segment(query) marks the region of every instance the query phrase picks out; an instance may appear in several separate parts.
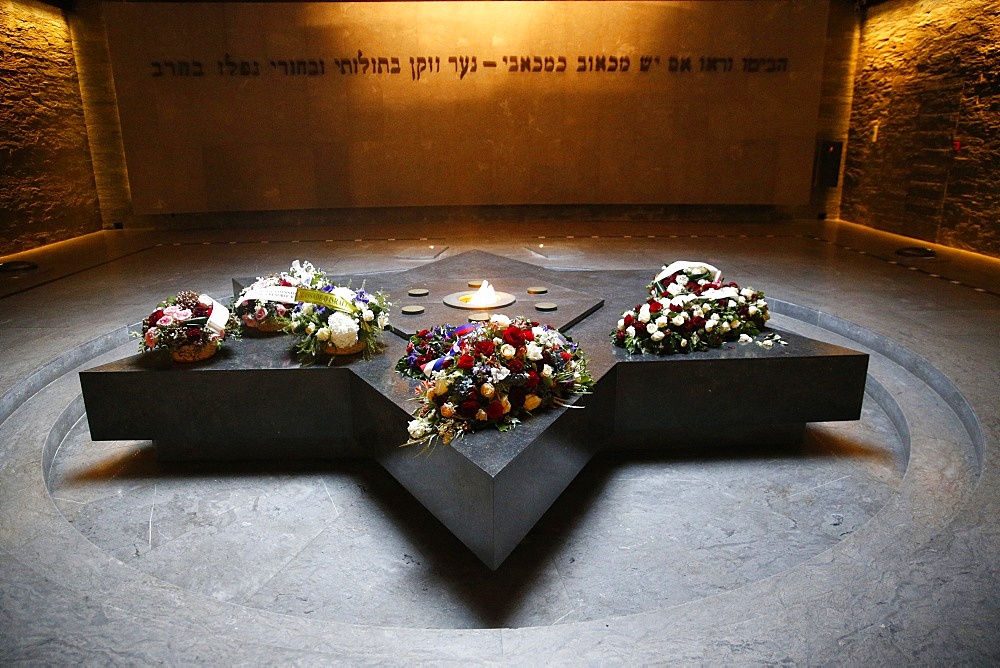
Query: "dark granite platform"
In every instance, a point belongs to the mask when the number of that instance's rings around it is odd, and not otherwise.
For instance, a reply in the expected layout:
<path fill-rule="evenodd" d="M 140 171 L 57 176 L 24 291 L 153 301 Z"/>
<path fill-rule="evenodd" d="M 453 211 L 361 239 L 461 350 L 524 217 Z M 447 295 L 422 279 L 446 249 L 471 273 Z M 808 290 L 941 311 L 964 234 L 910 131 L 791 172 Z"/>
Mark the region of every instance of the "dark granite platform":
<path fill-rule="evenodd" d="M 621 311 L 640 301 L 647 277 L 609 272 L 556 272 L 480 252 L 469 252 L 406 272 L 366 276 L 367 289 L 388 292 L 397 306 L 415 301 L 404 296 L 411 287 L 429 288 L 427 316 L 407 321 L 395 311 L 392 320 L 401 331 L 464 321 L 465 312 L 431 302 L 462 287 L 468 278 L 485 277 L 510 293 L 541 284 L 550 289 L 543 299 L 561 304 L 557 312 L 531 316 L 566 330 L 586 351 L 596 383 L 593 393 L 576 400 L 585 410 L 559 409 L 542 413 L 505 435 L 488 429 L 422 456 L 414 447 L 402 447 L 412 404 L 410 383 L 391 370 L 405 349 L 405 339 L 387 333 L 384 353 L 372 359 L 338 359 L 333 366 L 299 367 L 290 354 L 292 339 L 282 336 L 231 341 L 214 359 L 194 365 L 177 365 L 155 354 L 138 355 L 82 372 L 80 378 L 93 440 L 150 439 L 162 458 L 201 459 L 374 457 L 420 502 L 488 566 L 496 569 L 599 449 L 711 448 L 723 442 L 751 445 L 795 441 L 807 422 L 859 419 L 869 358 L 866 354 L 782 332 L 789 345 L 765 349 L 753 344 L 731 344 L 704 353 L 665 357 L 630 355 L 610 345 L 608 334 Z M 519 300 L 501 312 L 517 316 L 531 300 Z"/>

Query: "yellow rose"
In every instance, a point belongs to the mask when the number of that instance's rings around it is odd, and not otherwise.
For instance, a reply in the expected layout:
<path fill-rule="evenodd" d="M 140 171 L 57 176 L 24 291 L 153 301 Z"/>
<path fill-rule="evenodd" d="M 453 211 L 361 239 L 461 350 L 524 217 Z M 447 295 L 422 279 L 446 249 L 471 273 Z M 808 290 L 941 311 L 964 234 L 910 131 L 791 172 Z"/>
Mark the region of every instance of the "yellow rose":
<path fill-rule="evenodd" d="M 533 394 L 528 394 L 525 398 L 524 408 L 529 411 L 533 410 L 538 407 L 541 403 L 541 398 Z"/>
<path fill-rule="evenodd" d="M 493 397 L 495 393 L 495 389 L 493 385 L 488 382 L 484 382 L 480 388 L 480 392 L 485 398 L 489 398 Z"/>

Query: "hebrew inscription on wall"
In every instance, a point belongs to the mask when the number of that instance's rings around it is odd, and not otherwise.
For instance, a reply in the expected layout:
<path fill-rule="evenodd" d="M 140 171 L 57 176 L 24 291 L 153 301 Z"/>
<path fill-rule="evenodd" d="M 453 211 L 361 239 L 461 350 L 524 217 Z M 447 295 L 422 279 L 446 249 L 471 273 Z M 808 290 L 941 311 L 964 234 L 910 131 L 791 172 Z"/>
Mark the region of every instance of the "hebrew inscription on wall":
<path fill-rule="evenodd" d="M 701 1 L 684 2 L 432 2 L 276 4 L 118 3 L 104 5 L 134 206 L 137 213 L 413 205 L 555 203 L 802 204 L 808 201 L 827 7 L 813 0 Z"/>

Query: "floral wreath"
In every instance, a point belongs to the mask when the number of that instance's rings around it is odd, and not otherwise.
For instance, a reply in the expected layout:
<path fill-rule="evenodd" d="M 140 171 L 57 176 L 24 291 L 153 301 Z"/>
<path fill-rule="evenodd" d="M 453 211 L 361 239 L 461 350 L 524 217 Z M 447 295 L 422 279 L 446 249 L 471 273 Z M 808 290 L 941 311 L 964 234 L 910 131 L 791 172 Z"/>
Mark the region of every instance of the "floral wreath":
<path fill-rule="evenodd" d="M 326 273 L 306 261 L 295 260 L 288 271 L 259 277 L 250 285 L 243 288 L 233 303 L 233 310 L 240 322 L 244 332 L 248 330 L 255 330 L 263 332 L 276 332 L 287 328 L 289 324 L 289 316 L 292 306 L 280 301 L 252 298 L 253 293 L 266 292 L 268 288 L 279 287 L 289 287 L 313 289 L 318 288 L 326 283 Z"/>
<path fill-rule="evenodd" d="M 764 293 L 749 287 L 741 289 L 735 282 L 723 283 L 722 272 L 711 265 L 703 262 L 678 261 L 664 267 L 647 287 L 650 295 L 646 302 L 624 312 L 611 336 L 614 345 L 624 348 L 630 353 L 649 353 L 663 355 L 700 351 L 722 346 L 724 342 L 737 340 L 745 344 L 760 334 L 770 316 Z M 773 333 L 759 344 L 767 348 L 776 343 L 788 345 Z"/>
<path fill-rule="evenodd" d="M 382 331 L 389 326 L 388 310 L 391 304 L 382 292 L 369 293 L 362 289 L 355 291 L 350 288 L 327 283 L 318 288 L 315 300 L 322 303 L 300 302 L 291 310 L 287 331 L 302 337 L 294 347 L 301 363 L 310 364 L 323 355 L 331 356 L 328 363 L 332 363 L 335 355 L 353 354 L 361 352 L 369 356 L 379 351 L 382 340 Z"/>
<path fill-rule="evenodd" d="M 142 321 L 141 332 L 134 335 L 140 338 L 139 350 L 144 352 L 156 349 L 166 349 L 174 353 L 182 353 L 180 359 L 186 354 L 191 357 L 198 348 L 204 350 L 202 359 L 215 353 L 229 333 L 238 331 L 238 324 L 228 309 L 205 294 L 184 290 L 159 302 L 156 309 Z"/>
<path fill-rule="evenodd" d="M 396 368 L 401 374 L 422 379 L 416 390 L 419 405 L 408 425 L 409 444 L 423 444 L 429 448 L 438 437 L 445 444 L 485 426 L 493 426 L 502 431 L 513 429 L 524 417 L 539 409 L 551 406 L 567 406 L 570 395 L 588 393 L 593 385 L 586 358 L 576 344 L 555 329 L 518 317 L 512 319 L 497 313 L 486 323 L 455 328 L 443 326 L 421 332 L 410 339 L 407 355 L 400 359 Z M 429 359 L 430 355 L 446 348 L 447 352 L 440 359 Z"/>

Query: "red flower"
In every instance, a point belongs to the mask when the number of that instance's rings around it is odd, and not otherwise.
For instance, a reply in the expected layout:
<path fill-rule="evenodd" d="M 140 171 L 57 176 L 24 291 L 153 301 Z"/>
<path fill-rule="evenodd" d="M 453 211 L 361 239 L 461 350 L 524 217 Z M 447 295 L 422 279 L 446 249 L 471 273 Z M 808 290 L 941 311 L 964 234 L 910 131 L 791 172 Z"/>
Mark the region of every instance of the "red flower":
<path fill-rule="evenodd" d="M 533 331 L 530 329 L 523 330 L 524 340 L 527 342 L 533 342 L 535 338 Z"/>
<path fill-rule="evenodd" d="M 491 420 L 495 420 L 500 418 L 504 413 L 503 405 L 497 401 L 493 401 L 488 405 L 486 409 L 487 417 Z"/>
<path fill-rule="evenodd" d="M 534 389 L 538 384 L 540 378 L 538 374 L 535 370 L 532 369 L 528 371 L 528 379 L 526 383 L 525 382 L 525 387 L 529 389 Z"/>
<path fill-rule="evenodd" d="M 572 356 L 569 352 L 565 351 L 561 351 L 560 354 L 563 360 L 568 361 L 570 360 Z"/>
<path fill-rule="evenodd" d="M 473 368 L 475 362 L 474 357 L 468 354 L 462 354 L 459 358 L 457 364 L 458 368 L 463 369 L 469 369 Z"/>
<path fill-rule="evenodd" d="M 186 328 L 185 333 L 186 337 L 189 342 L 197 342 L 201 337 L 201 330 L 194 327 Z"/>
<path fill-rule="evenodd" d="M 625 332 L 623 330 L 619 330 L 616 334 L 616 338 L 618 342 L 622 342 L 625 340 L 626 336 Z"/>
<path fill-rule="evenodd" d="M 517 348 L 524 344 L 525 340 L 524 331 L 515 325 L 511 325 L 506 329 L 505 329 L 502 336 L 505 342 Z"/>
<path fill-rule="evenodd" d="M 624 317 L 624 327 L 626 328 L 632 325 L 634 321 L 634 317 L 630 314 L 626 314 Z"/>
<path fill-rule="evenodd" d="M 163 316 L 163 309 L 158 309 L 152 313 L 147 320 L 150 326 L 155 326 L 157 321 Z"/>
<path fill-rule="evenodd" d="M 673 304 L 672 302 L 669 306 L 669 308 L 670 312 L 677 313 L 681 312 L 683 309 L 682 305 L 678 304 Z"/>
<path fill-rule="evenodd" d="M 659 301 L 653 300 L 649 300 L 649 309 L 650 313 L 657 313 L 661 311 L 663 307 Z"/>
<path fill-rule="evenodd" d="M 417 337 L 424 338 L 426 338 L 430 333 L 431 332 L 427 329 L 423 329 L 417 333 Z"/>
<path fill-rule="evenodd" d="M 523 362 L 518 359 L 512 359 L 507 362 L 507 366 L 510 371 L 515 374 L 522 372 L 524 368 Z"/>
<path fill-rule="evenodd" d="M 479 404 L 475 401 L 464 401 L 459 407 L 458 411 L 461 416 L 469 419 L 474 418 L 479 409 Z"/>
<path fill-rule="evenodd" d="M 476 351 L 480 354 L 484 356 L 489 356 L 493 355 L 495 348 L 493 341 L 489 340 L 482 340 L 476 342 L 475 347 Z"/>

